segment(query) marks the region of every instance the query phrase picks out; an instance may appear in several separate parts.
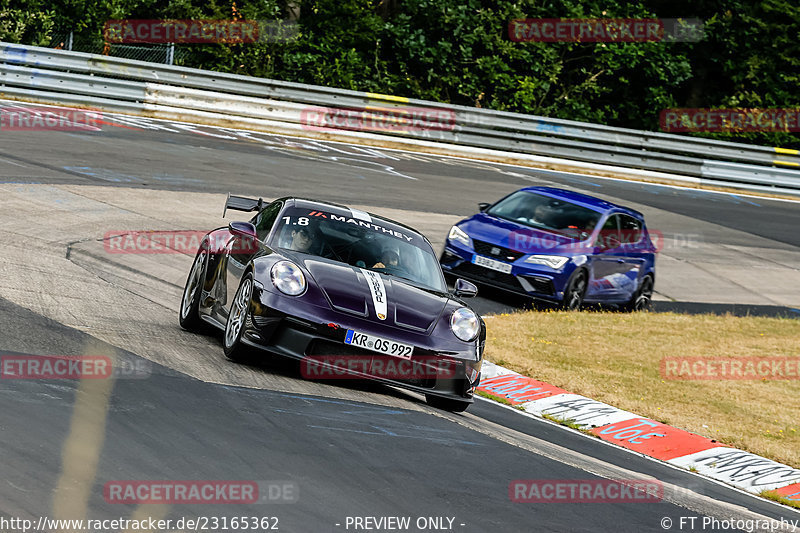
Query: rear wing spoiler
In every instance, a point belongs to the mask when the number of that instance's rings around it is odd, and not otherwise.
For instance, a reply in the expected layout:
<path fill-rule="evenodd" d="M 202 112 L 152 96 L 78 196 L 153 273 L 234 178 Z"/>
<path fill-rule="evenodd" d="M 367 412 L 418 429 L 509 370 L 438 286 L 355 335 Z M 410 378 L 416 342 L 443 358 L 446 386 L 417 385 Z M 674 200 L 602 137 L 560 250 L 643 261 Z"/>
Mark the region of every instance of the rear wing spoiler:
<path fill-rule="evenodd" d="M 233 196 L 229 193 L 228 193 L 223 214 L 223 218 L 224 218 L 228 209 L 243 211 L 247 212 L 258 211 L 262 209 L 264 202 L 262 198 L 256 199 L 238 196 Z"/>

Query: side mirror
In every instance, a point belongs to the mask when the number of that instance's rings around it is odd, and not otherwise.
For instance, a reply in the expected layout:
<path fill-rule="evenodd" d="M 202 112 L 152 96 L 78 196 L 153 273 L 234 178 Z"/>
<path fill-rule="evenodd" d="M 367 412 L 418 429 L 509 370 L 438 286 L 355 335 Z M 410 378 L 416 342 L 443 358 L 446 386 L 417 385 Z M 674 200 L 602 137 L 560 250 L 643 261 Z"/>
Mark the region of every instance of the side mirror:
<path fill-rule="evenodd" d="M 255 226 L 249 222 L 233 221 L 229 223 L 228 228 L 232 235 L 241 239 L 233 248 L 230 253 L 253 254 L 258 250 L 258 240 Z"/>
<path fill-rule="evenodd" d="M 491 205 L 490 203 L 482 202 L 478 204 L 478 206 L 481 212 L 482 212 L 489 208 Z"/>
<path fill-rule="evenodd" d="M 475 297 L 478 293 L 478 289 L 476 285 L 468 281 L 460 278 L 456 280 L 455 287 L 453 293 L 456 297 L 467 298 Z"/>
<path fill-rule="evenodd" d="M 229 223 L 228 228 L 229 230 L 234 236 L 246 238 L 246 237 L 257 238 L 256 227 L 250 222 L 233 221 Z"/>

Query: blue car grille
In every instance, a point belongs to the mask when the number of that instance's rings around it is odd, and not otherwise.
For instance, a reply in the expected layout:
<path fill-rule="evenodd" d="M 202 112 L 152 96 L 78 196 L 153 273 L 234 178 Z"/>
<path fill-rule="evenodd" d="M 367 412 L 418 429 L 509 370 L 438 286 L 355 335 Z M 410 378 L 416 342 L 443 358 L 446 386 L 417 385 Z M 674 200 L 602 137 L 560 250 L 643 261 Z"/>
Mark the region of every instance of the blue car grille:
<path fill-rule="evenodd" d="M 452 269 L 454 273 L 463 272 L 465 276 L 475 278 L 515 291 L 522 291 L 522 288 L 515 276 L 508 274 L 491 270 L 466 262 L 465 262 Z"/>
<path fill-rule="evenodd" d="M 487 269 L 467 262 L 464 262 L 451 270 L 455 274 L 463 273 L 464 276 L 509 290 L 516 292 L 526 292 L 518 280 L 517 276 Z M 555 289 L 552 281 L 546 278 L 534 276 L 523 276 L 528 283 L 533 287 L 535 293 L 550 296 L 555 295 Z"/>
<path fill-rule="evenodd" d="M 473 239 L 473 244 L 476 252 L 480 255 L 496 258 L 503 261 L 510 262 L 515 261 L 526 254 L 513 250 L 487 242 Z"/>

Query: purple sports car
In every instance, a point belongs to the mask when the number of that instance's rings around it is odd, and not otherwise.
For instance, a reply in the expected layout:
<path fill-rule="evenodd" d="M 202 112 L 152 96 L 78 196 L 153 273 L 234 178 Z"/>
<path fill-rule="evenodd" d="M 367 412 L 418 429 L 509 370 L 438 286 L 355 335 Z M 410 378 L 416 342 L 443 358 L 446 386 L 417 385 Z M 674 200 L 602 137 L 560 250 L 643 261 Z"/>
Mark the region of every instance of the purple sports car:
<path fill-rule="evenodd" d="M 430 405 L 452 411 L 464 411 L 473 400 L 473 393 L 479 382 L 486 328 L 481 318 L 461 298 L 475 296 L 476 286 L 459 278 L 453 291 L 449 291 L 430 241 L 410 227 L 346 206 L 296 198 L 284 198 L 271 202 L 229 195 L 224 208 L 257 213 L 249 222 L 235 222 L 206 234 L 188 276 L 180 309 L 180 325 L 187 330 L 199 330 L 206 322 L 224 331 L 223 344 L 225 356 L 236 361 L 251 360 L 261 350 L 301 360 L 302 376 L 314 379 L 367 378 L 423 393 Z"/>

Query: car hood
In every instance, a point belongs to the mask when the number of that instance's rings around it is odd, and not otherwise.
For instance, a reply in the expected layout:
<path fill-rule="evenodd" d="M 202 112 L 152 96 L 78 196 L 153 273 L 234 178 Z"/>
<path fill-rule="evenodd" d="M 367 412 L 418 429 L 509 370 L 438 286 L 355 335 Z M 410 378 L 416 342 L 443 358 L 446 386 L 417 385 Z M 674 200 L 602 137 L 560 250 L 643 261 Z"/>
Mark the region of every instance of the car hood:
<path fill-rule="evenodd" d="M 589 245 L 589 239 L 582 241 L 554 232 L 537 229 L 518 223 L 488 215 L 484 213 L 479 213 L 457 224 L 474 240 L 478 240 L 511 249 L 526 254 L 567 254 L 582 250 Z"/>
<path fill-rule="evenodd" d="M 396 277 L 389 276 L 340 263 L 312 257 L 303 257 L 300 261 L 324 295 L 333 309 L 358 316 L 371 318 L 388 325 L 419 332 L 430 332 L 447 304 L 448 296 L 411 285 Z M 386 309 L 384 319 L 376 316 L 384 302 Z M 377 278 L 382 282 L 383 288 L 382 292 Z"/>

